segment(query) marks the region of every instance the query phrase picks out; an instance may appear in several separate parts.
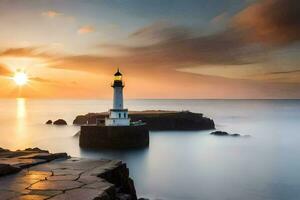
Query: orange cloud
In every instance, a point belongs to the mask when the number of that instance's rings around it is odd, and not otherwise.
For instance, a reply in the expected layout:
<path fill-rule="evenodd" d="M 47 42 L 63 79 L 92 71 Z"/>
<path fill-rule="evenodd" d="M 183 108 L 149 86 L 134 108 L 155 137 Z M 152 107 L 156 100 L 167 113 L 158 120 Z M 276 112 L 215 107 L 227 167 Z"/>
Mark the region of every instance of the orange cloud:
<path fill-rule="evenodd" d="M 263 44 L 274 45 L 287 45 L 293 42 L 300 40 L 300 1 L 296 0 L 261 0 L 263 1 L 258 1 L 245 9 L 235 16 L 233 20 L 233 26 L 237 29 L 246 33 L 247 37 L 252 42 L 259 42 Z"/>
<path fill-rule="evenodd" d="M 94 27 L 90 25 L 87 25 L 80 27 L 77 32 L 79 34 L 84 34 L 91 33 L 96 31 L 95 27 Z"/>
<path fill-rule="evenodd" d="M 62 16 L 63 14 L 59 12 L 52 10 L 48 10 L 50 11 L 43 12 L 42 15 L 50 18 L 54 18 L 58 16 Z"/>
<path fill-rule="evenodd" d="M 5 66 L 2 64 L 0 64 L 0 76 L 10 76 L 11 75 L 11 71 Z"/>

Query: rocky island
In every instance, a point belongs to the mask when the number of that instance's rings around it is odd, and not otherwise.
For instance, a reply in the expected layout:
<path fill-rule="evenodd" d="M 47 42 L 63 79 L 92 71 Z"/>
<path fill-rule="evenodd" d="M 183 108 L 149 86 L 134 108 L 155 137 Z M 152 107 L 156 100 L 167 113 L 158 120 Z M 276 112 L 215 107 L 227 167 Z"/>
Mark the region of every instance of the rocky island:
<path fill-rule="evenodd" d="M 95 199 L 100 200 L 136 200 L 137 198 L 133 181 L 129 176 L 129 171 L 125 164 L 120 161 L 112 160 L 90 160 L 70 157 L 65 153 L 56 153 L 52 154 L 47 151 L 36 148 L 19 151 L 12 151 L 0 148 L 0 188 L 1 200 L 16 199 L 43 200 L 41 199 L 62 200 L 66 199 L 79 200 Z"/>
<path fill-rule="evenodd" d="M 150 110 L 148 111 L 132 111 L 128 113 L 130 122 L 130 124 L 126 126 L 106 126 L 106 121 L 109 116 L 109 112 L 97 113 L 91 113 L 84 115 L 77 116 L 73 123 L 73 124 L 82 126 L 80 132 L 75 135 L 79 137 L 79 145 L 83 148 L 107 148 L 114 149 L 137 148 L 149 147 L 149 130 L 153 131 L 166 130 L 203 130 L 214 129 L 215 127 L 213 120 L 205 117 L 201 114 L 187 111 L 159 111 Z"/>
<path fill-rule="evenodd" d="M 149 130 L 153 131 L 170 130 L 206 130 L 215 129 L 215 125 L 213 120 L 209 118 L 205 117 L 200 113 L 194 113 L 187 111 L 173 111 L 151 110 L 145 111 L 130 111 L 129 116 L 132 122 L 136 122 L 140 121 L 146 123 Z M 108 112 L 103 112 L 101 113 L 89 113 L 85 115 L 80 115 L 75 118 L 73 122 L 74 125 L 84 125 L 100 123 L 104 123 L 106 117 L 108 117 Z"/>

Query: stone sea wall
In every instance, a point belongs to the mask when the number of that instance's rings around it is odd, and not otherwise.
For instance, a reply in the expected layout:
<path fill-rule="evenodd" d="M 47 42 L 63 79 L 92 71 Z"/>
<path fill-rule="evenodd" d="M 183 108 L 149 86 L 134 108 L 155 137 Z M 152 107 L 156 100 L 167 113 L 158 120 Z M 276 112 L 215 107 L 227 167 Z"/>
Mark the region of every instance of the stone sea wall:
<path fill-rule="evenodd" d="M 138 148 L 147 147 L 149 144 L 149 132 L 147 126 L 143 125 L 139 126 L 92 126 L 86 125 L 81 127 L 79 139 L 79 143 L 80 147 L 87 148 L 111 148 L 115 149 L 134 148 Z"/>

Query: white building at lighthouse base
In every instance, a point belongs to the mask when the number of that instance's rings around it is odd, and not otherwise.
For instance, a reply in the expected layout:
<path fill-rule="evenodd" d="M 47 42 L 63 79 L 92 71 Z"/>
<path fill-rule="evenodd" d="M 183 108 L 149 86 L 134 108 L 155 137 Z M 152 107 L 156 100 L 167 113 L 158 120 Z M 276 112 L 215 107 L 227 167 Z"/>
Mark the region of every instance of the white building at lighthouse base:
<path fill-rule="evenodd" d="M 126 109 L 110 109 L 109 112 L 109 117 L 105 119 L 105 126 L 129 126 L 130 124 L 130 118 L 128 118 L 128 110 Z"/>

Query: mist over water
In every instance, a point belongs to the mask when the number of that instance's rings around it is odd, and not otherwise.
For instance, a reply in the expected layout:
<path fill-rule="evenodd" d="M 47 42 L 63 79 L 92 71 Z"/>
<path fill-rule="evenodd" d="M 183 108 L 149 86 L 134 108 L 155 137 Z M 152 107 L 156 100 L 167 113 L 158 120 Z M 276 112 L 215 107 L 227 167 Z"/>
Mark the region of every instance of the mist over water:
<path fill-rule="evenodd" d="M 124 105 L 131 110 L 149 110 L 153 109 L 174 110 L 187 110 L 204 113 L 204 115 L 214 119 L 217 129 L 243 135 L 251 135 L 251 137 L 220 137 L 209 135 L 210 131 L 194 131 L 184 132 L 180 131 L 150 132 L 150 145 L 148 149 L 125 151 L 89 151 L 80 149 L 77 138 L 72 137 L 80 128 L 71 124 L 76 115 L 92 112 L 100 112 L 108 110 L 111 106 L 111 101 L 97 100 L 39 100 L 17 99 L 15 100 L 0 100 L 0 147 L 16 150 L 31 147 L 37 147 L 55 152 L 65 152 L 76 157 L 121 159 L 128 164 L 139 196 L 147 197 L 152 199 L 175 200 L 192 200 L 196 199 L 213 200 L 221 199 L 240 200 L 263 200 L 267 199 L 278 200 L 286 199 L 293 200 L 300 200 L 300 159 L 300 100 L 127 100 Z M 44 124 L 48 119 L 55 120 L 59 118 L 65 119 L 69 125 L 65 127 L 58 127 Z"/>

